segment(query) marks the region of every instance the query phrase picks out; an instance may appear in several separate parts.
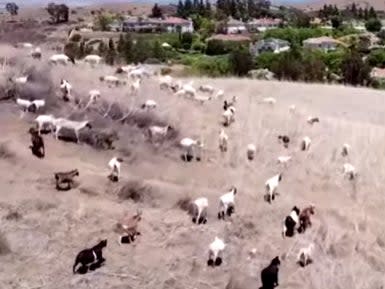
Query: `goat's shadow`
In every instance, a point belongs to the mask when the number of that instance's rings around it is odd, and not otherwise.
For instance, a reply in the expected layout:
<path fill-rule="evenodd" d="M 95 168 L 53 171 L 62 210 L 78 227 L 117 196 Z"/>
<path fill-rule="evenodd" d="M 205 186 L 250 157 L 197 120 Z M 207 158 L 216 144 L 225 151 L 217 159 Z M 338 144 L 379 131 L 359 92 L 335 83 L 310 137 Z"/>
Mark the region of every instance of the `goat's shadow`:
<path fill-rule="evenodd" d="M 187 155 L 187 156 L 183 154 L 181 154 L 180 157 L 182 161 L 188 162 L 192 162 L 194 159 L 194 156 L 190 155 Z M 196 157 L 196 159 L 195 157 L 196 161 L 201 161 L 201 158 L 200 157 Z"/>

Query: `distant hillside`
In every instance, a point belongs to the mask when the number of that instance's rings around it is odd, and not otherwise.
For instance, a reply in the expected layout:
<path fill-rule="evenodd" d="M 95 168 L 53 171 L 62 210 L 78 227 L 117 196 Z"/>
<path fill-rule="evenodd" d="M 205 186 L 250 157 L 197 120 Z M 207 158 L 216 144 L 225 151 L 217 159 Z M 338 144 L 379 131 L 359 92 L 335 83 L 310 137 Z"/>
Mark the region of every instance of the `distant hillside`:
<path fill-rule="evenodd" d="M 305 1 L 301 2 L 293 3 L 293 6 L 303 9 L 310 9 L 315 10 L 320 8 L 325 4 L 329 4 L 336 5 L 340 8 L 346 7 L 348 5 L 353 3 L 353 2 L 362 6 L 363 7 L 369 6 L 373 6 L 376 10 L 385 10 L 385 1 L 383 0 L 354 1 L 355 0 L 316 0 L 314 1 Z M 287 1 L 289 2 L 285 2 L 285 4 L 289 4 L 291 2 Z"/>

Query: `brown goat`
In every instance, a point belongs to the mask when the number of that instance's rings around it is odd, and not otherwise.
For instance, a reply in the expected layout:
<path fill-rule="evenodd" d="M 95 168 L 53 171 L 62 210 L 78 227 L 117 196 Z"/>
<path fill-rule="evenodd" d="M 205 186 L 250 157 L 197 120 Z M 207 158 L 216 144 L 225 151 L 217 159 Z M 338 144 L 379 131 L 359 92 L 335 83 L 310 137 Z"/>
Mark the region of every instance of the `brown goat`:
<path fill-rule="evenodd" d="M 299 216 L 299 225 L 298 232 L 300 233 L 304 233 L 309 226 L 310 228 L 312 224 L 311 221 L 311 215 L 314 215 L 315 213 L 315 206 L 313 205 L 311 205 L 302 210 Z"/>
<path fill-rule="evenodd" d="M 137 235 L 141 235 L 141 234 L 138 230 L 138 225 L 141 220 L 142 211 L 137 209 L 137 213 L 133 215 L 132 214 L 128 214 L 124 217 L 122 218 L 120 222 L 118 222 L 116 227 L 118 231 L 121 235 L 119 238 L 119 243 L 121 244 L 134 242 Z"/>
<path fill-rule="evenodd" d="M 78 169 L 74 169 L 74 170 L 66 172 L 59 172 L 54 174 L 54 175 L 56 182 L 56 189 L 59 190 L 69 190 L 71 189 L 74 182 L 73 179 L 75 176 L 79 176 L 79 172 Z M 66 184 L 66 186 L 62 186 L 65 184 Z"/>
<path fill-rule="evenodd" d="M 35 128 L 31 128 L 30 127 L 29 132 L 31 135 L 31 140 L 32 144 L 29 148 L 32 150 L 32 154 L 33 154 L 39 158 L 44 158 L 45 154 L 45 148 L 43 138 L 39 135 L 37 130 Z"/>

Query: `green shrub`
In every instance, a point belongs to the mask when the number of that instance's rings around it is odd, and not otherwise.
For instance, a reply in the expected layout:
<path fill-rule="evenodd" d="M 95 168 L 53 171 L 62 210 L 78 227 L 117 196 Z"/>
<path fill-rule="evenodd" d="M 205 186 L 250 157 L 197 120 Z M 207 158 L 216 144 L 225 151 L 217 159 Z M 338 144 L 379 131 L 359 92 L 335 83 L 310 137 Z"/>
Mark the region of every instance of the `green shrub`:
<path fill-rule="evenodd" d="M 383 49 L 379 49 L 371 51 L 367 58 L 366 62 L 371 66 L 374 67 L 378 67 L 385 68 L 385 50 Z"/>
<path fill-rule="evenodd" d="M 223 41 L 212 39 L 214 40 L 210 40 L 207 42 L 206 53 L 208 55 L 217 55 L 226 54 L 227 52 L 226 48 Z"/>
<path fill-rule="evenodd" d="M 382 26 L 381 21 L 379 19 L 375 18 L 370 18 L 365 24 L 366 29 L 371 32 L 379 32 L 381 30 Z"/>
<path fill-rule="evenodd" d="M 239 76 L 243 76 L 247 74 L 249 70 L 253 69 L 253 62 L 252 57 L 249 51 L 248 50 L 243 48 L 244 49 L 235 50 L 231 52 L 229 56 L 229 60 L 230 68 L 232 73 Z"/>
<path fill-rule="evenodd" d="M 206 48 L 206 45 L 204 43 L 197 41 L 193 43 L 191 47 L 193 49 L 191 50 L 202 52 L 204 52 Z"/>

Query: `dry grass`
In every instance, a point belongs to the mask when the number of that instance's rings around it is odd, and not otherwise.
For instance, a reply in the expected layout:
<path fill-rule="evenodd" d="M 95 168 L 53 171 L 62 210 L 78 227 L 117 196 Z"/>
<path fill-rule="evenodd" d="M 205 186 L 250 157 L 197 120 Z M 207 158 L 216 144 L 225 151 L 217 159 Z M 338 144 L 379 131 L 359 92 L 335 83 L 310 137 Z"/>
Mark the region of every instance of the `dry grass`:
<path fill-rule="evenodd" d="M 13 159 L 15 157 L 15 153 L 9 149 L 9 146 L 5 143 L 0 143 L 0 159 Z"/>
<path fill-rule="evenodd" d="M 57 100 L 50 93 L 54 105 L 48 107 L 48 112 L 80 119 L 89 118 L 97 130 L 114 129 L 119 135 L 115 152 L 95 150 L 88 146 L 58 142 L 47 135 L 47 158 L 40 162 L 31 159 L 25 150 L 27 120 L 19 120 L 14 104 L 2 105 L 4 137 L 12 140 L 19 157 L 15 163 L 0 162 L 2 192 L 0 202 L 12 204 L 31 203 L 31 199 L 44 199 L 57 205 L 56 209 L 42 210 L 22 206 L 20 228 L 5 219 L 3 229 L 12 246 L 24 235 L 32 236 L 24 244 L 33 244 L 37 249 L 28 248 L 8 262 L 6 271 L 0 272 L 0 279 L 10 283 L 14 271 L 28 281 L 28 287 L 38 286 L 41 277 L 48 282 L 46 288 L 70 288 L 74 284 L 81 289 L 91 285 L 95 288 L 122 288 L 128 284 L 136 288 L 225 288 L 232 273 L 238 270 L 254 280 L 252 288 L 259 288 L 259 272 L 276 256 L 281 256 L 280 288 L 336 289 L 341 288 L 363 289 L 380 288 L 383 284 L 385 234 L 383 221 L 385 166 L 382 156 L 385 134 L 383 109 L 385 100 L 381 91 L 345 87 L 278 82 L 252 81 L 245 79 L 194 79 L 194 86 L 206 83 L 225 90 L 227 98 L 238 95 L 236 122 L 225 131 L 230 136 L 228 153 L 222 154 L 217 150 L 223 102 L 216 100 L 200 105 L 159 90 L 156 80 L 145 80 L 139 96 L 130 96 L 127 88 L 109 88 L 100 83 L 99 76 L 113 73 L 113 68 L 103 66 L 93 69 L 80 63 L 76 66 L 56 67 L 47 70 L 55 92 L 62 77 L 73 83 L 75 95 L 84 101 L 89 89 L 101 89 L 104 104 L 84 112 L 79 112 Z M 107 264 L 102 269 L 85 277 L 88 281 L 84 283 L 70 272 L 70 266 L 78 250 L 92 244 L 100 237 L 116 240 L 111 228 L 126 210 L 133 210 L 139 204 L 143 208 L 142 235 L 132 247 L 118 247 L 112 240 L 106 251 Z M 283 240 L 281 236 L 281 222 L 295 204 L 302 208 L 315 202 L 316 210 L 312 228 L 304 234 Z M 57 193 L 44 177 L 69 165 L 79 168 L 81 188 L 64 193 Z M 180 151 L 174 144 L 182 137 L 203 138 L 205 146 L 201 162 L 181 162 Z M 209 199 L 208 225 L 194 226 L 183 210 L 190 199 L 204 196 Z M 226 222 L 217 220 L 216 216 L 219 196 L 232 184 L 238 188 L 235 214 Z M 154 123 L 177 125 L 179 134 L 158 147 L 147 141 L 146 127 Z M 223 238 L 227 244 L 223 266 L 215 269 L 206 269 L 207 247 L 216 235 Z M 283 172 L 283 179 L 278 190 L 280 194 L 271 206 L 263 201 L 264 181 L 278 172 Z M 123 162 L 121 182 L 115 184 L 109 183 L 107 161 L 116 155 L 128 155 L 128 162 Z M 301 269 L 296 263 L 297 251 L 311 241 L 315 244 L 314 264 Z M 351 162 L 360 174 L 355 184 L 342 177 L 343 162 Z M 154 99 L 159 105 L 154 114 L 146 114 L 138 108 L 147 99 Z M 254 161 L 246 161 L 246 146 L 253 142 L 258 149 Z M 313 141 L 309 152 L 300 151 L 300 141 L 307 134 Z M 286 167 L 278 165 L 276 160 L 279 155 L 293 155 L 293 160 Z M 88 186 L 116 194 L 87 195 L 83 188 Z M 272 107 L 257 103 L 262 97 L 275 97 L 278 103 Z M 287 134 L 292 140 L 287 150 L 276 139 L 281 134 Z M 347 159 L 340 155 L 343 143 L 349 143 L 353 150 Z M 320 123 L 310 127 L 305 121 L 309 115 L 320 116 Z M 135 114 L 124 123 L 118 122 L 128 110 Z M 110 103 L 116 103 L 110 115 L 104 118 L 103 114 Z M 293 103 L 299 108 L 297 114 L 291 115 L 287 109 Z M 26 268 L 26 257 L 36 259 L 36 265 Z M 256 248 L 255 258 L 249 259 L 249 250 Z M 61 262 L 57 262 L 57 251 L 61 256 Z M 41 252 L 38 258 L 33 252 Z"/>

